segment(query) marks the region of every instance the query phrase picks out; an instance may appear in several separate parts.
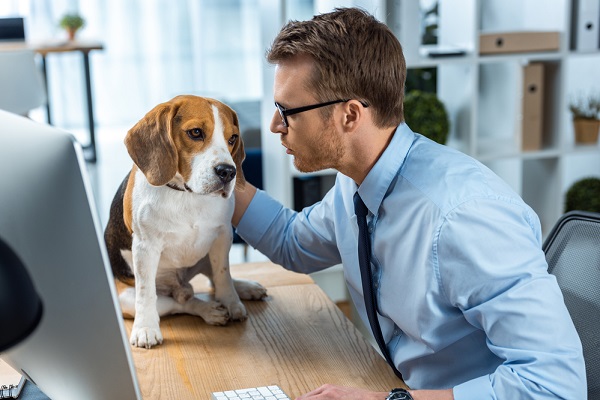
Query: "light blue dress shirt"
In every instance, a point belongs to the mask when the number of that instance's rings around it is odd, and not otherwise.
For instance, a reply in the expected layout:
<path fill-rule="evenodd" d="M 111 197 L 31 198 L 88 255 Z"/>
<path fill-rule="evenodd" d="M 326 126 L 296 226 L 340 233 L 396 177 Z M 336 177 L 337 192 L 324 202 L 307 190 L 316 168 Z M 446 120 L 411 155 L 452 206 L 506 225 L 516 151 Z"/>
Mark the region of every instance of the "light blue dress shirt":
<path fill-rule="evenodd" d="M 453 149 L 436 144 L 401 124 L 387 147 L 358 190 L 369 211 L 369 229 L 372 245 L 372 264 L 382 332 L 395 364 L 412 389 L 452 389 L 456 400 L 506 399 L 510 400 L 560 398 L 577 400 L 587 398 L 586 377 L 581 344 L 554 277 L 547 273 L 547 266 L 541 246 L 541 230 L 537 215 L 501 179 L 479 162 Z M 320 202 L 298 213 L 284 207 L 262 191 L 257 192 L 236 230 L 246 241 L 276 262 L 291 270 L 310 273 L 341 263 L 349 292 L 365 325 L 369 326 L 364 303 L 358 259 L 358 231 L 352 198 L 357 189 L 356 182 L 339 173 L 334 186 Z"/>

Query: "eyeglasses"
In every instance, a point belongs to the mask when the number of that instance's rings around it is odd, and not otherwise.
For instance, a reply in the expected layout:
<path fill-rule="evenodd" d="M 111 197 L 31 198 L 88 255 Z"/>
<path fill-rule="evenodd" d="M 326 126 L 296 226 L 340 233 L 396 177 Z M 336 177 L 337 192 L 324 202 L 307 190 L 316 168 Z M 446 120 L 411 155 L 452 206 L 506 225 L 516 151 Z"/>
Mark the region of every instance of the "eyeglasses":
<path fill-rule="evenodd" d="M 295 108 L 287 109 L 275 101 L 275 105 L 282 119 L 284 127 L 288 127 L 289 126 L 287 118 L 288 116 L 323 107 L 335 104 L 349 101 L 351 99 L 340 99 L 336 100 L 305 106 Z M 361 101 L 361 103 L 364 107 L 368 107 L 368 104 Z"/>

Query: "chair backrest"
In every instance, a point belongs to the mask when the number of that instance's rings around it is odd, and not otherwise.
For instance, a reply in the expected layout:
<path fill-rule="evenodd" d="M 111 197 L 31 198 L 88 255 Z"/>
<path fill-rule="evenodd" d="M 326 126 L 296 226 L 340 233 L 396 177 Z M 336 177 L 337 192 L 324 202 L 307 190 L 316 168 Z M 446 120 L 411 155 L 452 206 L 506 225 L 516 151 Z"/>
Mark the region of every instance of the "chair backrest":
<path fill-rule="evenodd" d="M 22 50 L 0 51 L 0 109 L 21 115 L 26 115 L 32 109 L 42 106 L 46 101 L 46 95 L 45 86 L 41 72 L 35 62 L 35 55 L 33 50 L 22 49 Z"/>
<path fill-rule="evenodd" d="M 582 342 L 586 368 L 589 399 L 600 399 L 600 214 L 580 211 L 572 211 L 562 216 L 544 242 L 543 247 L 549 267 L 549 272 L 556 276 L 559 285 L 562 291 L 566 304 Z"/>

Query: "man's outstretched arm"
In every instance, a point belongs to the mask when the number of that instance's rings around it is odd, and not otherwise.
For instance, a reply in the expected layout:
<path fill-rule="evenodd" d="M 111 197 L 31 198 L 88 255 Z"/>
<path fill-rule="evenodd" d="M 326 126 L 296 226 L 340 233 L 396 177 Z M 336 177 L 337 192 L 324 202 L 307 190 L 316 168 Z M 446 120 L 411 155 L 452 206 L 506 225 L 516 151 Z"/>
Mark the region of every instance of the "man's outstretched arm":
<path fill-rule="evenodd" d="M 232 219 L 232 224 L 237 227 L 242 217 L 246 211 L 255 194 L 256 194 L 257 188 L 251 184 L 246 182 L 243 189 L 235 189 L 235 208 L 234 213 Z"/>

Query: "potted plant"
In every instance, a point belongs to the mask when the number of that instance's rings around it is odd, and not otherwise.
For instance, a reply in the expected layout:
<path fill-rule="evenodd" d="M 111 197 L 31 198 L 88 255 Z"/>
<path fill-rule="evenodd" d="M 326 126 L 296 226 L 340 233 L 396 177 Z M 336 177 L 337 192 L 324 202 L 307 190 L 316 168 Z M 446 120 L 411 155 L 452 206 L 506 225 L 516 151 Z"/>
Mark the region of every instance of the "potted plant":
<path fill-rule="evenodd" d="M 585 178 L 575 182 L 568 190 L 565 197 L 565 212 L 576 210 L 595 212 L 600 212 L 600 178 L 591 177 Z"/>
<path fill-rule="evenodd" d="M 597 143 L 600 129 L 600 95 L 591 95 L 586 98 L 579 98 L 569 104 L 569 108 L 573 115 L 573 119 L 576 142 L 588 144 L 593 143 Z"/>
<path fill-rule="evenodd" d="M 444 106 L 435 93 L 424 92 L 417 90 L 412 90 L 406 95 L 404 103 L 404 114 L 406 123 L 413 131 L 421 134 L 441 144 L 445 144 L 447 140 L 450 127 L 448 115 Z"/>
<path fill-rule="evenodd" d="M 69 40 L 74 40 L 77 32 L 80 29 L 85 25 L 85 21 L 80 15 L 76 14 L 65 14 L 61 19 L 59 23 L 60 27 L 66 30 L 68 34 Z"/>

